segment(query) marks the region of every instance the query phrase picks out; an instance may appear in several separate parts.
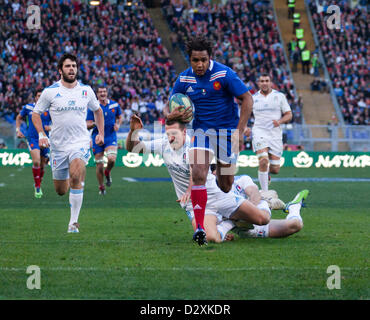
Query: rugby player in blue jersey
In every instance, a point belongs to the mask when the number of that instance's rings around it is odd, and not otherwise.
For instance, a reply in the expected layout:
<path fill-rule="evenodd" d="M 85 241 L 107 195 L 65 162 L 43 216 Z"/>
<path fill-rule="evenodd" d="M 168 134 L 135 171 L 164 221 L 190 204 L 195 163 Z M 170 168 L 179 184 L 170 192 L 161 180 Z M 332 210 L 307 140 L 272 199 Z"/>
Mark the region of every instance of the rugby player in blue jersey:
<path fill-rule="evenodd" d="M 201 34 L 188 40 L 186 48 L 190 61 L 191 67 L 180 74 L 174 86 L 172 94 L 179 93 L 188 95 L 194 104 L 193 136 L 191 143 L 190 162 L 191 160 L 193 186 L 191 192 L 191 197 L 197 228 L 192 239 L 201 245 L 207 242 L 204 226 L 204 217 L 207 201 L 207 190 L 205 186 L 206 179 L 209 169 L 209 164 L 214 156 L 217 161 L 217 184 L 224 193 L 230 191 L 234 180 L 235 167 L 239 151 L 243 143 L 243 132 L 252 111 L 253 102 L 251 94 L 246 86 L 232 69 L 211 59 L 212 53 L 212 46 L 210 41 Z M 179 120 L 185 122 L 189 115 L 189 108 L 182 111 L 177 108 L 167 115 L 168 120 Z M 240 101 L 240 116 L 235 97 Z"/>
<path fill-rule="evenodd" d="M 106 87 L 99 87 L 97 91 L 97 95 L 104 117 L 104 145 L 97 145 L 95 141 L 96 135 L 98 134 L 98 130 L 95 125 L 94 118 L 94 113 L 90 110 L 88 110 L 87 117 L 87 126 L 89 130 L 93 128 L 92 137 L 92 148 L 96 164 L 96 173 L 99 186 L 99 194 L 104 195 L 106 191 L 104 184 L 104 174 L 106 178 L 106 185 L 111 187 L 112 180 L 111 175 L 111 171 L 115 164 L 117 153 L 117 132 L 122 122 L 122 112 L 118 103 L 108 99 L 108 91 Z M 108 160 L 106 169 L 104 171 L 104 152 L 106 152 Z"/>
<path fill-rule="evenodd" d="M 40 150 L 39 143 L 39 137 L 37 132 L 33 124 L 32 119 L 32 113 L 34 109 L 35 105 L 41 94 L 42 90 L 40 89 L 35 91 L 35 103 L 30 103 L 25 105 L 17 116 L 16 119 L 16 134 L 18 138 L 26 138 L 28 146 L 32 160 L 32 171 L 34 180 L 34 184 L 35 192 L 34 194 L 36 198 L 41 198 L 43 194 L 42 192 L 41 185 L 44 174 L 44 166 L 48 163 L 49 157 L 49 148 L 45 148 Z M 42 124 L 45 131 L 47 135 L 50 130 L 51 119 L 48 111 L 45 111 L 41 116 Z M 21 130 L 22 121 L 25 121 L 27 125 L 27 132 L 23 133 Z"/>

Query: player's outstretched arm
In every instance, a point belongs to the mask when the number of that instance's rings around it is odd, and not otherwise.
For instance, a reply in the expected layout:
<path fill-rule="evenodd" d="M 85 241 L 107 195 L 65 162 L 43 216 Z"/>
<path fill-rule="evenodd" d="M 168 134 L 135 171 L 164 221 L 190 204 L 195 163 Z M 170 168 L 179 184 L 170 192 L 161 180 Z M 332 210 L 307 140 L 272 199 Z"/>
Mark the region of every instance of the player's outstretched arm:
<path fill-rule="evenodd" d="M 140 118 L 136 115 L 132 115 L 131 119 L 130 120 L 130 130 L 127 137 L 126 142 L 126 149 L 130 152 L 141 153 L 142 149 L 144 149 L 137 145 L 139 145 L 141 141 L 140 142 L 139 135 L 139 131 L 143 128 L 143 124 Z"/>

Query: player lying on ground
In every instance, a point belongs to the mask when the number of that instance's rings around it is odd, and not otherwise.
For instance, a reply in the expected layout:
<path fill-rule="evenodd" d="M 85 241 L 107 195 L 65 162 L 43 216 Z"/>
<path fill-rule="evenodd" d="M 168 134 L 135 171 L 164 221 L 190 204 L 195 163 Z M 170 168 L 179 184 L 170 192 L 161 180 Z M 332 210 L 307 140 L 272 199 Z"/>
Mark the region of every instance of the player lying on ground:
<path fill-rule="evenodd" d="M 165 128 L 166 134 L 163 138 L 149 141 L 140 141 L 139 136 L 139 132 L 143 125 L 139 117 L 133 115 L 130 121 L 130 130 L 127 137 L 126 144 L 127 151 L 138 153 L 155 153 L 162 156 L 173 182 L 178 200 L 189 214 L 194 215 L 192 204 L 190 200 L 192 187 L 191 170 L 190 171 L 189 156 L 190 138 L 186 133 L 186 125 L 177 121 L 171 121 L 167 120 Z M 270 220 L 271 212 L 267 202 L 263 199 L 256 205 L 242 197 L 231 192 L 227 193 L 222 192 L 217 186 L 215 176 L 209 171 L 206 182 L 207 190 L 207 205 L 205 209 L 205 225 L 206 235 L 205 244 L 208 241 L 221 242 L 227 233 L 233 226 L 229 221 L 222 223 L 223 231 L 219 232 L 220 222 L 217 215 L 218 211 L 224 218 L 234 220 L 244 220 L 250 223 L 258 225 L 266 225 Z"/>
<path fill-rule="evenodd" d="M 266 191 L 259 191 L 257 186 L 248 175 L 236 176 L 232 189 L 232 192 L 248 199 L 254 204 L 260 201 L 261 197 L 266 199 L 269 203 L 270 207 L 277 209 L 282 209 L 288 214 L 285 219 L 271 219 L 267 225 L 260 226 L 256 225 L 251 225 L 242 221 L 232 222 L 235 227 L 231 230 L 243 238 L 248 237 L 269 237 L 273 238 L 286 237 L 298 232 L 303 228 L 303 221 L 300 214 L 300 210 L 309 193 L 309 190 L 303 190 L 298 193 L 293 200 L 285 205 L 278 197 L 276 192 L 272 190 Z M 229 234 L 226 240 L 230 240 L 233 238 Z M 213 164 L 211 167 L 213 174 L 215 169 Z M 222 216 L 218 216 L 219 221 Z"/>

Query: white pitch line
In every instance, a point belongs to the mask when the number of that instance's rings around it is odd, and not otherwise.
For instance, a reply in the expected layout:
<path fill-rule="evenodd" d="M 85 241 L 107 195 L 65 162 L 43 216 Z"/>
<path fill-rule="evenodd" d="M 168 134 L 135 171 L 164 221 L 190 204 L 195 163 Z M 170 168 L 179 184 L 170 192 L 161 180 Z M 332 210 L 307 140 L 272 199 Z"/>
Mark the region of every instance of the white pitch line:
<path fill-rule="evenodd" d="M 7 185 L 4 183 L 0 183 L 0 187 L 5 187 Z"/>
<path fill-rule="evenodd" d="M 146 240 L 150 241 L 152 239 L 138 238 L 132 238 L 128 239 L 116 239 L 118 240 L 110 239 L 103 239 L 93 240 L 83 239 L 70 239 L 48 240 L 26 240 L 22 241 L 14 240 L 0 240 L 0 244 L 40 244 L 59 243 L 67 243 L 65 242 L 72 243 L 97 243 L 95 242 L 102 243 L 112 242 L 123 243 L 133 241 L 146 241 Z M 78 237 L 78 234 L 74 236 Z M 75 235 L 70 235 L 73 236 Z"/>
<path fill-rule="evenodd" d="M 137 182 L 137 180 L 133 178 L 125 177 L 123 177 L 122 180 L 125 180 L 129 182 Z"/>
<path fill-rule="evenodd" d="M 56 271 L 69 272 L 73 271 L 82 272 L 99 272 L 122 271 L 128 272 L 131 271 L 171 271 L 180 272 L 187 271 L 192 272 L 197 271 L 218 272 L 253 271 L 293 271 L 297 270 L 310 271 L 314 270 L 323 271 L 326 273 L 327 267 L 323 266 L 323 267 L 316 266 L 306 267 L 286 267 L 282 266 L 276 267 L 272 266 L 268 267 L 242 267 L 228 268 L 206 267 L 178 267 L 166 268 L 146 267 L 142 268 L 138 267 L 125 267 L 109 268 L 87 267 L 44 267 L 40 266 L 40 271 Z M 0 267 L 0 272 L 26 272 L 27 266 L 23 267 Z M 368 267 L 340 267 L 341 270 L 356 271 L 364 271 L 368 270 Z"/>

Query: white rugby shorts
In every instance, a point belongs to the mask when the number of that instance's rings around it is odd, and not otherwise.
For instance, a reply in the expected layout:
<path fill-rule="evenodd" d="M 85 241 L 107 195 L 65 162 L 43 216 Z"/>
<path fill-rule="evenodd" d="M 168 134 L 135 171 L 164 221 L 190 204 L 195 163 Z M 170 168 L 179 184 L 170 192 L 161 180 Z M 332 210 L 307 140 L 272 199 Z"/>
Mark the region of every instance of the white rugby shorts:
<path fill-rule="evenodd" d="M 277 137 L 271 135 L 265 131 L 256 129 L 252 130 L 252 141 L 253 151 L 255 152 L 262 149 L 269 148 L 268 153 L 269 153 L 278 157 L 281 157 L 283 153 L 283 145 L 281 136 Z"/>
<path fill-rule="evenodd" d="M 215 215 L 219 224 L 224 218 L 229 219 L 238 209 L 243 202 L 246 201 L 243 197 L 234 193 L 235 192 L 224 193 L 221 191 L 216 194 L 209 195 L 207 200 L 207 204 L 205 214 Z M 191 221 L 194 217 L 194 213 L 191 207 L 190 210 L 188 205 L 186 213 Z"/>
<path fill-rule="evenodd" d="M 50 155 L 50 164 L 52 169 L 53 179 L 56 180 L 65 180 L 69 178 L 69 167 L 71 162 L 75 159 L 80 159 L 84 161 L 85 165 L 87 165 L 91 156 L 89 145 L 77 147 L 67 151 L 55 151 L 51 150 Z"/>

